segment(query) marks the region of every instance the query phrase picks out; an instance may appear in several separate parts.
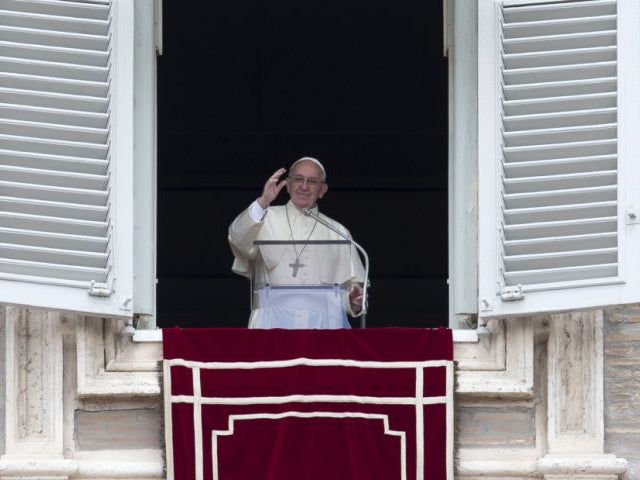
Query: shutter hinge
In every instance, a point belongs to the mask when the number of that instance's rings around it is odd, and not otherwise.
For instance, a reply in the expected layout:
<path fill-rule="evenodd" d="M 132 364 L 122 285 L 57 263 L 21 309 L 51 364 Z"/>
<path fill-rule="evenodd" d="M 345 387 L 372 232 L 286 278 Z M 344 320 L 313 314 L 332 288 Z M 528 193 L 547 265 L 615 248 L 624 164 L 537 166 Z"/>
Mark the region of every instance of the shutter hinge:
<path fill-rule="evenodd" d="M 524 299 L 524 293 L 522 289 L 522 285 L 518 284 L 517 286 L 507 286 L 502 288 L 500 293 L 502 300 L 506 302 L 511 301 L 518 301 Z"/>
<path fill-rule="evenodd" d="M 89 296 L 100 297 L 108 297 L 112 295 L 113 291 L 113 284 L 109 285 L 105 284 L 98 284 L 92 279 L 88 292 Z"/>

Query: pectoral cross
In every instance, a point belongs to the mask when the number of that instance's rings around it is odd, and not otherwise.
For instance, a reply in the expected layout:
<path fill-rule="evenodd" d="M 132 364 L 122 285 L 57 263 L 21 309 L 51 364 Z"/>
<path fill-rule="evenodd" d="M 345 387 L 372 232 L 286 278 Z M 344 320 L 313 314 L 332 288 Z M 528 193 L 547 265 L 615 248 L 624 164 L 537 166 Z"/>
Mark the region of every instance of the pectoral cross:
<path fill-rule="evenodd" d="M 292 277 L 296 277 L 298 272 L 299 268 L 305 267 L 306 265 L 301 263 L 299 259 L 299 257 L 297 257 L 295 262 L 294 263 L 290 263 L 289 266 L 292 267 Z"/>

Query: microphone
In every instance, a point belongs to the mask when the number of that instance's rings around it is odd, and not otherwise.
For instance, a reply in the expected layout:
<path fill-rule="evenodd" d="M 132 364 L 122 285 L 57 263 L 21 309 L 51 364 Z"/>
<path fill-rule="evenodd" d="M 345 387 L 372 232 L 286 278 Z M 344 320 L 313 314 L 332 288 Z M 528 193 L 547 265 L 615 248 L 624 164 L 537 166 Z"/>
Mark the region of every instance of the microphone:
<path fill-rule="evenodd" d="M 344 233 L 333 226 L 309 208 L 304 208 L 302 213 L 306 216 L 310 216 L 320 223 L 334 232 L 357 248 L 359 252 L 363 255 L 365 262 L 365 276 L 362 297 L 362 314 L 360 318 L 360 328 L 366 328 L 366 307 L 368 283 L 369 267 L 369 258 L 364 248 L 351 238 Z"/>

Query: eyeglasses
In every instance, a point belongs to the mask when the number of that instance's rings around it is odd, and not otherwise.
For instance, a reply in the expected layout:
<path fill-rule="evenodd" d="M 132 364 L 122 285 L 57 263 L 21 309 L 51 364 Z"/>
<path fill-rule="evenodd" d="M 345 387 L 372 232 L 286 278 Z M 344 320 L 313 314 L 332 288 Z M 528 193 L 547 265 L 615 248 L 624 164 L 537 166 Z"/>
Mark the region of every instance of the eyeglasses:
<path fill-rule="evenodd" d="M 288 177 L 291 182 L 295 185 L 299 185 L 305 183 L 310 187 L 316 187 L 325 182 L 317 178 L 312 177 L 310 178 L 306 178 L 302 176 L 296 175 L 289 175 Z"/>

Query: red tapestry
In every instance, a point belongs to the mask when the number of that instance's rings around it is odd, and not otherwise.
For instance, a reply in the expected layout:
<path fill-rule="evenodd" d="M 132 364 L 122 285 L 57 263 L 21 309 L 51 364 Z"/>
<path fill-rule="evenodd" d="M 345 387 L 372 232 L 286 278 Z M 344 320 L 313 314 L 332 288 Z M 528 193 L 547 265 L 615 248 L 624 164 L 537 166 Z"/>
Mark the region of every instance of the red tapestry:
<path fill-rule="evenodd" d="M 166 438 L 168 479 L 185 480 L 343 480 L 453 480 L 453 348 L 451 331 L 446 329 L 262 330 L 232 329 L 175 329 L 163 329 Z"/>

